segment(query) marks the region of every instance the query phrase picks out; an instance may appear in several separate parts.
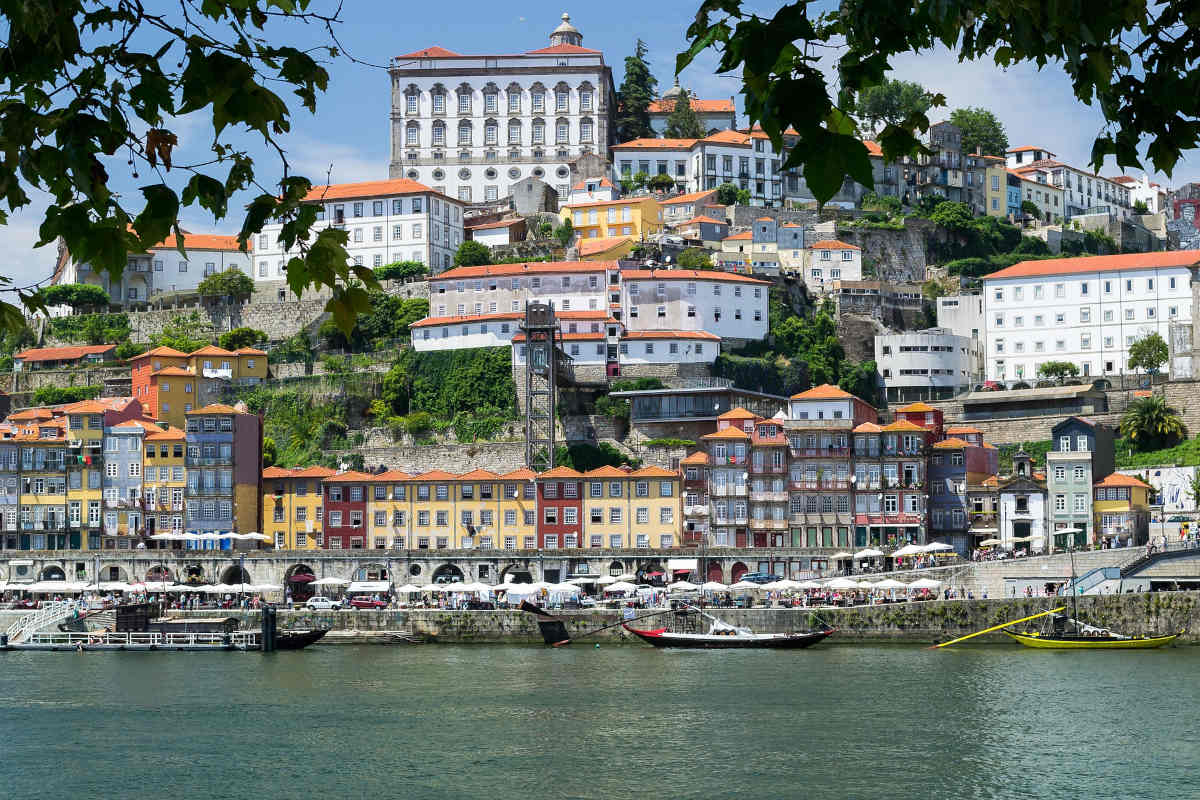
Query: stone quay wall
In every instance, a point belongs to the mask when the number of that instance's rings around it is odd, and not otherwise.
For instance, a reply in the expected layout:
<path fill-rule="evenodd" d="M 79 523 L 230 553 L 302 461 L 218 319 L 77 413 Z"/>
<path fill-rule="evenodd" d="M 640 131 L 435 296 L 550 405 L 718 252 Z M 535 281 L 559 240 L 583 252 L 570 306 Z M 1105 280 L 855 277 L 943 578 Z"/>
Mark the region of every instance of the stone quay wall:
<path fill-rule="evenodd" d="M 815 627 L 817 618 L 838 629 L 828 644 L 893 642 L 898 643 L 930 643 L 963 636 L 982 629 L 1049 610 L 1047 598 L 977 600 L 939 600 L 834 609 L 717 609 L 714 615 L 731 624 L 743 625 L 762 633 L 786 633 Z M 279 627 L 325 627 L 335 631 L 369 634 L 404 632 L 445 644 L 544 644 L 533 615 L 514 610 L 476 611 L 428 609 L 322 612 L 299 610 L 280 610 Z M 1079 597 L 1077 606 L 1081 621 L 1129 635 L 1151 635 L 1182 631 L 1181 644 L 1200 644 L 1200 592 L 1159 592 Z M 570 635 L 585 642 L 637 642 L 620 627 L 622 611 L 606 609 L 553 612 L 565 620 Z M 240 619 L 244 628 L 258 628 L 258 612 L 227 612 Z M 979 643 L 1008 642 L 999 632 L 977 637 Z M 666 624 L 668 614 L 641 622 L 647 628 Z M 212 616 L 212 610 L 189 612 L 171 612 L 173 616 Z M 656 613 L 652 610 L 637 610 L 636 616 Z M 353 642 L 353 636 L 341 640 Z"/>

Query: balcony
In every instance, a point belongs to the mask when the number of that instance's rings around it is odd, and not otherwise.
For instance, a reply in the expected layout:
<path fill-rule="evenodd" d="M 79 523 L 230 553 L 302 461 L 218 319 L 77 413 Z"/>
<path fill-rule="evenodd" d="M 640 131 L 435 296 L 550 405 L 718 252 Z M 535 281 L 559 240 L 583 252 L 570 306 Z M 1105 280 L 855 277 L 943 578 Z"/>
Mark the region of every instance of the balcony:
<path fill-rule="evenodd" d="M 923 456 L 921 449 L 902 449 L 904 448 L 891 449 L 885 448 L 883 451 L 883 457 L 888 458 L 914 458 Z"/>
<path fill-rule="evenodd" d="M 753 492 L 750 493 L 750 500 L 754 502 L 786 502 L 789 498 L 787 491 L 771 491 Z"/>
<path fill-rule="evenodd" d="M 853 419 L 838 418 L 840 419 L 811 419 L 785 420 L 784 427 L 788 430 L 849 430 L 854 427 Z"/>
<path fill-rule="evenodd" d="M 709 516 L 709 507 L 705 504 L 699 504 L 697 505 L 684 505 L 684 512 L 685 516 Z"/>
<path fill-rule="evenodd" d="M 849 458 L 851 450 L 848 446 L 846 447 L 828 447 L 806 448 L 790 448 L 790 453 L 793 458 Z"/>
<path fill-rule="evenodd" d="M 724 485 L 715 485 L 710 488 L 710 495 L 721 497 L 736 496 L 747 496 L 747 488 L 744 484 L 739 486 L 731 484 Z"/>
<path fill-rule="evenodd" d="M 923 515 L 916 513 L 886 512 L 881 513 L 855 514 L 855 522 L 859 524 L 888 525 L 917 525 L 922 523 Z"/>
<path fill-rule="evenodd" d="M 232 487 L 188 487 L 187 492 L 188 496 L 193 497 L 226 496 L 232 496 L 234 491 Z"/>
<path fill-rule="evenodd" d="M 853 515 L 848 511 L 842 512 L 807 512 L 790 514 L 789 521 L 790 526 L 801 526 L 807 524 L 817 525 L 822 524 L 851 524 L 854 520 Z"/>
<path fill-rule="evenodd" d="M 752 519 L 750 522 L 750 528 L 754 530 L 786 530 L 790 524 L 787 519 Z"/>
<path fill-rule="evenodd" d="M 749 472 L 756 474 L 785 474 L 787 470 L 786 466 L 782 464 L 776 465 L 759 464 L 750 466 Z"/>
<path fill-rule="evenodd" d="M 789 483 L 789 488 L 795 491 L 843 490 L 848 490 L 853 486 L 850 480 L 815 480 L 793 481 Z"/>
<path fill-rule="evenodd" d="M 232 368 L 202 368 L 202 374 L 204 378 L 216 378 L 230 380 L 232 379 Z"/>
<path fill-rule="evenodd" d="M 216 466 L 232 466 L 233 462 L 232 456 L 202 457 L 196 457 L 188 456 L 186 459 L 186 466 L 191 467 Z"/>

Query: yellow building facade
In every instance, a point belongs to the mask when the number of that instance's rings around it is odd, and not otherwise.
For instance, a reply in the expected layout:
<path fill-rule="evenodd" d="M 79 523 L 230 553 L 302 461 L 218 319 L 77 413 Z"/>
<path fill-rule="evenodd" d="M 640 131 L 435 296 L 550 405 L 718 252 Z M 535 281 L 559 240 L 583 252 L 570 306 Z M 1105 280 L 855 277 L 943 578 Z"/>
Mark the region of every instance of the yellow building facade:
<path fill-rule="evenodd" d="M 1007 216 L 1007 182 L 1008 172 L 1006 166 L 1005 159 L 1001 157 L 982 156 L 985 165 L 984 174 L 984 201 L 987 215 L 1003 218 Z"/>
<path fill-rule="evenodd" d="M 1122 544 L 1144 544 L 1149 540 L 1150 496 L 1152 487 L 1135 477 L 1118 473 L 1113 473 L 1093 485 L 1093 524 L 1097 537 L 1111 543 L 1116 539 Z"/>
<path fill-rule="evenodd" d="M 679 473 L 656 467 L 627 471 L 611 466 L 605 466 L 583 473 L 583 546 L 593 548 L 666 548 L 680 546 L 679 538 L 682 525 L 681 482 Z"/>
<path fill-rule="evenodd" d="M 262 519 L 265 528 L 263 533 L 269 537 L 275 549 L 302 550 L 318 550 L 323 518 L 321 480 L 336 474 L 335 470 L 322 467 L 294 468 L 269 467 L 263 471 Z"/>
<path fill-rule="evenodd" d="M 580 240 L 609 238 L 627 236 L 640 241 L 647 236 L 663 232 L 663 221 L 661 208 L 653 197 L 644 196 L 613 200 L 584 202 L 562 206 L 561 215 L 564 221 L 569 219 Z"/>

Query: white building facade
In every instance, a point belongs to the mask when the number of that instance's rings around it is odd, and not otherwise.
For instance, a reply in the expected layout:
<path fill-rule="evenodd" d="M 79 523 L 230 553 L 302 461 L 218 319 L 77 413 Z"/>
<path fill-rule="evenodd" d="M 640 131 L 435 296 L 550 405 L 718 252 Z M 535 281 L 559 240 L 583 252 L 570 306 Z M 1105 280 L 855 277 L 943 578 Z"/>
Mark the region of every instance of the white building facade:
<path fill-rule="evenodd" d="M 600 52 L 582 47 L 583 36 L 564 13 L 562 23 L 550 34 L 550 46 L 512 55 L 462 55 L 435 45 L 391 59 L 390 176 L 418 181 L 465 202 L 486 202 L 510 195 L 511 185 L 531 175 L 555 187 L 563 199 L 571 188 L 571 162 L 589 152 L 607 160 L 611 118 L 615 105 L 611 73 Z"/>
<path fill-rule="evenodd" d="M 1055 160 L 1053 153 L 1040 147 L 1023 146 L 1007 151 L 1007 166 L 1026 180 L 1032 180 L 1061 190 L 1061 209 L 1054 213 L 1066 219 L 1085 214 L 1106 212 L 1119 219 L 1127 219 L 1132 213 L 1131 189 L 1122 182 L 1111 180 Z M 1022 186 L 1023 200 L 1029 189 Z M 1050 194 L 1051 203 L 1056 195 Z"/>
<path fill-rule="evenodd" d="M 941 297 L 937 299 L 937 327 L 945 329 L 958 336 L 982 340 L 984 333 L 983 294 L 970 294 Z"/>
<path fill-rule="evenodd" d="M 905 402 L 949 399 L 972 388 L 982 377 L 982 352 L 980 340 L 956 335 L 946 329 L 935 328 L 915 332 L 887 335 L 876 335 L 875 340 L 875 359 L 888 402 Z"/>
<path fill-rule="evenodd" d="M 1193 270 L 1200 261 L 1200 251 L 1192 250 L 1023 262 L 984 277 L 983 306 L 985 333 L 985 370 L 987 379 L 1001 382 L 1036 381 L 1039 366 L 1048 361 L 1067 361 L 1078 365 L 1081 376 L 1119 375 L 1128 372 L 1128 350 L 1137 339 L 1156 332 L 1167 341 L 1170 323 L 1191 323 Z"/>
<path fill-rule="evenodd" d="M 821 294 L 827 293 L 834 280 L 862 280 L 862 252 L 860 247 L 838 240 L 832 239 L 816 241 L 806 248 L 806 256 L 804 270 L 804 279 L 809 289 Z"/>
<path fill-rule="evenodd" d="M 345 229 L 348 235 L 347 250 L 353 264 L 373 268 L 399 261 L 413 261 L 428 265 L 432 275 L 451 267 L 454 255 L 463 239 L 463 204 L 416 182 L 406 179 L 314 186 L 304 201 L 319 205 L 315 231 L 330 227 Z M 299 247 L 285 253 L 279 241 L 282 224 L 270 223 L 255 238 L 253 277 L 259 282 L 280 280 L 286 277 L 286 262 L 299 253 Z"/>

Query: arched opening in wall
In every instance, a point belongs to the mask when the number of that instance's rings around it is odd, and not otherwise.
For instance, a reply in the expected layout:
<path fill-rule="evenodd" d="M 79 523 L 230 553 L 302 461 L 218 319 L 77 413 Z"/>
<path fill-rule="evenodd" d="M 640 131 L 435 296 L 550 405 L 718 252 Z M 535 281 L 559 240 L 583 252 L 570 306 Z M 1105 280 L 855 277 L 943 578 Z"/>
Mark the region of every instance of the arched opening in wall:
<path fill-rule="evenodd" d="M 708 562 L 706 573 L 706 581 L 713 581 L 723 583 L 723 579 L 724 575 L 722 565 L 718 562 Z"/>
<path fill-rule="evenodd" d="M 44 568 L 41 572 L 39 577 L 39 581 L 61 581 L 65 580 L 65 571 L 59 566 L 52 565 Z"/>
<path fill-rule="evenodd" d="M 229 585 L 241 584 L 243 583 L 248 584 L 252 583 L 249 573 L 244 569 L 237 565 L 229 567 L 222 571 L 220 578 L 219 583 Z"/>
<path fill-rule="evenodd" d="M 612 560 L 608 567 L 608 574 L 613 577 L 617 577 L 624 574 L 624 565 L 622 561 L 618 560 Z"/>
<path fill-rule="evenodd" d="M 743 576 L 749 572 L 749 568 L 743 562 L 735 562 L 731 569 L 730 577 L 733 584 L 740 581 Z"/>
<path fill-rule="evenodd" d="M 525 565 L 512 564 L 504 568 L 500 574 L 500 583 L 533 583 L 533 577 L 529 568 Z"/>
<path fill-rule="evenodd" d="M 437 568 L 433 573 L 431 582 L 435 584 L 442 584 L 463 581 L 464 577 L 463 572 L 455 564 L 445 564 Z"/>
<path fill-rule="evenodd" d="M 409 576 L 415 578 L 421 575 L 423 571 L 422 565 L 413 563 L 409 566 L 408 570 Z"/>
<path fill-rule="evenodd" d="M 360 566 L 356 572 L 353 580 L 358 581 L 384 581 L 389 580 L 390 576 L 389 572 L 385 564 L 376 562 Z"/>
<path fill-rule="evenodd" d="M 302 602 L 313 596 L 321 587 L 312 586 L 316 578 L 314 569 L 309 565 L 304 563 L 298 563 L 288 568 L 284 575 L 285 592 L 290 592 L 293 602 Z"/>
<path fill-rule="evenodd" d="M 189 565 L 184 568 L 184 583 L 191 584 L 201 584 L 205 582 L 205 573 L 203 567 L 197 564 Z"/>
<path fill-rule="evenodd" d="M 174 580 L 174 575 L 173 571 L 162 564 L 151 567 L 145 574 L 145 580 L 150 581 L 154 581 L 169 582 Z"/>
<path fill-rule="evenodd" d="M 590 565 L 587 559 L 571 559 L 569 563 L 569 573 L 568 577 L 588 577 L 592 576 Z"/>
<path fill-rule="evenodd" d="M 129 582 L 129 575 L 122 567 L 109 565 L 105 566 L 100 569 L 100 581 L 109 582 Z"/>
<path fill-rule="evenodd" d="M 1112 385 L 1110 381 L 1106 379 L 1099 379 L 1092 384 L 1092 388 L 1099 390 L 1108 390 L 1112 388 Z"/>
<path fill-rule="evenodd" d="M 1013 390 L 1017 390 L 1030 389 L 1031 387 L 1028 382 L 1022 381 L 1018 381 L 1011 387 Z"/>
<path fill-rule="evenodd" d="M 640 562 L 636 573 L 638 577 L 639 581 L 655 585 L 665 585 L 666 581 L 666 572 L 659 561 L 655 560 Z"/>

